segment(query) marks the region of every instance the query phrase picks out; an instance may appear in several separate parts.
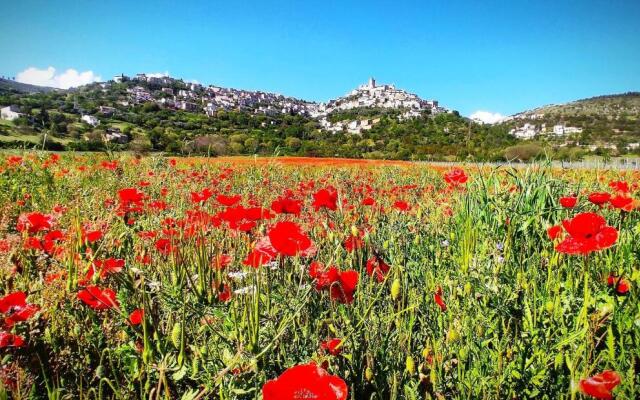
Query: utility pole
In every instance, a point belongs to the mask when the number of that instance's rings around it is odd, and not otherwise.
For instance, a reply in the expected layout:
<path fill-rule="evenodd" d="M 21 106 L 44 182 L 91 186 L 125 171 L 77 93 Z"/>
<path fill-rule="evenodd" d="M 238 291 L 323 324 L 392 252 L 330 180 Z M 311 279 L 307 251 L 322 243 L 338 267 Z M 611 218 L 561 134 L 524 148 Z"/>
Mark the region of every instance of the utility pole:
<path fill-rule="evenodd" d="M 42 150 L 44 151 L 46 147 L 46 143 L 48 130 L 46 128 L 44 131 L 43 139 Z"/>

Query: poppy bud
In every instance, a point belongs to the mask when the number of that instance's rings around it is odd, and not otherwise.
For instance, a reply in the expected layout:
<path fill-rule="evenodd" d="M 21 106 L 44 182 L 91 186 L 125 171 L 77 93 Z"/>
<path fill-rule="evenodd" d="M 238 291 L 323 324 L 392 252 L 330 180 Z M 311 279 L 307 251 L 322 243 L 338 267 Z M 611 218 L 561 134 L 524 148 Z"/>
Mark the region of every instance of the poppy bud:
<path fill-rule="evenodd" d="M 389 241 L 387 240 L 386 239 L 383 243 L 383 248 L 384 250 L 388 250 L 389 246 Z"/>
<path fill-rule="evenodd" d="M 460 336 L 457 330 L 456 330 L 452 327 L 448 330 L 447 335 L 447 341 L 452 343 L 457 341 L 458 339 L 459 341 Z"/>
<path fill-rule="evenodd" d="M 192 358 L 191 371 L 192 376 L 194 376 L 198 373 L 199 369 L 199 359 L 196 355 Z"/>
<path fill-rule="evenodd" d="M 393 301 L 397 300 L 400 294 L 401 288 L 401 284 L 400 279 L 396 278 L 393 282 L 391 288 L 391 297 Z"/>
<path fill-rule="evenodd" d="M 561 352 L 557 353 L 554 360 L 554 366 L 557 368 L 563 364 L 564 362 L 564 354 Z"/>
<path fill-rule="evenodd" d="M 422 352 L 422 356 L 426 359 L 430 356 L 431 352 L 431 350 L 430 346 L 425 346 L 425 347 Z"/>
<path fill-rule="evenodd" d="M 351 228 L 351 232 L 352 236 L 356 237 L 359 236 L 359 231 L 357 227 L 352 225 Z"/>
<path fill-rule="evenodd" d="M 467 295 L 471 294 L 472 290 L 472 286 L 468 281 L 464 286 L 464 293 Z"/>
<path fill-rule="evenodd" d="M 545 308 L 547 312 L 547 313 L 552 314 L 554 310 L 554 302 L 552 301 L 547 301 L 545 304 Z"/>
<path fill-rule="evenodd" d="M 450 232 L 450 240 L 453 242 L 455 240 L 456 236 L 454 232 Z"/>
<path fill-rule="evenodd" d="M 171 334 L 171 339 L 172 343 L 176 348 L 180 348 L 180 346 L 182 338 L 182 327 L 181 323 L 177 322 L 179 323 L 175 323 L 172 329 Z"/>
<path fill-rule="evenodd" d="M 365 378 L 367 381 L 371 381 L 373 378 L 373 372 L 371 368 L 370 367 L 366 367 L 365 372 Z"/>
<path fill-rule="evenodd" d="M 462 347 L 459 351 L 459 358 L 462 360 L 466 360 L 468 353 L 468 351 L 466 347 Z"/>
<path fill-rule="evenodd" d="M 411 356 L 407 356 L 406 361 L 406 370 L 409 374 L 413 374 L 415 371 L 415 363 L 412 357 Z"/>

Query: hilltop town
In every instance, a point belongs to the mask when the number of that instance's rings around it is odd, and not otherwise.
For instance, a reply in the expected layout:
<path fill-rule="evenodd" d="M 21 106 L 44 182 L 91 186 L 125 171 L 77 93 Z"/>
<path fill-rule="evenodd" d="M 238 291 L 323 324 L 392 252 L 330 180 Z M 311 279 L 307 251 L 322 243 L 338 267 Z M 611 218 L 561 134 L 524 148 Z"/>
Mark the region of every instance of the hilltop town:
<path fill-rule="evenodd" d="M 592 153 L 601 155 L 640 152 L 638 112 L 640 97 L 633 93 L 585 100 L 558 106 L 548 106 L 517 114 L 492 125 L 485 125 L 463 117 L 432 99 L 428 100 L 390 84 L 381 84 L 372 78 L 340 97 L 321 103 L 268 92 L 237 89 L 199 83 L 162 75 L 140 73 L 132 76 L 120 74 L 105 82 L 98 82 L 67 90 L 20 84 L 12 80 L 0 79 L 0 147 L 20 147 L 39 146 L 52 149 L 95 150 L 111 148 L 141 151 L 165 151 L 178 153 L 239 154 L 271 154 L 275 152 L 296 155 L 395 158 L 457 159 L 470 156 L 482 159 L 525 158 L 549 152 L 555 157 L 573 159 Z"/>
<path fill-rule="evenodd" d="M 333 132 L 346 130 L 350 133 L 360 133 L 365 130 L 371 129 L 373 125 L 379 122 L 381 118 L 370 118 L 347 120 L 332 122 L 327 118 L 330 114 L 340 111 L 359 109 L 394 109 L 402 111 L 398 116 L 399 120 L 419 117 L 424 114 L 434 115 L 450 111 L 439 106 L 437 100 L 424 100 L 414 94 L 398 89 L 393 85 L 388 84 L 378 85 L 372 76 L 366 84 L 361 85 L 344 96 L 310 108 L 310 116 L 319 119 L 321 126 L 328 131 Z"/>
<path fill-rule="evenodd" d="M 381 118 L 353 118 L 332 122 L 327 118 L 336 112 L 359 109 L 381 109 L 398 110 L 397 119 L 402 120 L 419 117 L 426 114 L 433 115 L 451 111 L 438 105 L 438 100 L 424 100 L 414 94 L 401 90 L 390 84 L 378 85 L 374 78 L 343 96 L 324 103 L 318 103 L 284 96 L 280 94 L 258 91 L 251 91 L 190 82 L 168 76 L 149 75 L 140 73 L 133 76 L 117 75 L 107 82 L 93 84 L 75 90 L 81 92 L 93 89 L 98 89 L 105 93 L 118 93 L 115 104 L 99 106 L 95 114 L 74 105 L 74 111 L 81 114 L 80 120 L 94 127 L 99 125 L 101 119 L 113 117 L 117 113 L 126 113 L 128 108 L 147 103 L 154 103 L 164 109 L 200 113 L 214 118 L 220 110 L 229 111 L 233 110 L 270 116 L 281 115 L 300 115 L 318 120 L 320 128 L 332 133 L 341 132 L 356 134 L 371 129 Z M 11 105 L 4 109 L 2 119 L 12 120 L 22 116 L 17 106 Z M 127 141 L 124 136 L 115 131 L 109 133 L 108 140 L 120 143 Z"/>
<path fill-rule="evenodd" d="M 122 74 L 114 76 L 112 81 L 100 84 L 104 89 L 112 84 L 118 84 L 130 82 L 139 84 L 126 89 L 128 96 L 118 102 L 124 106 L 149 102 L 154 102 L 165 108 L 196 112 L 202 112 L 211 117 L 215 115 L 218 110 L 241 110 L 268 115 L 281 114 L 296 114 L 309 115 L 311 111 L 315 109 L 315 103 L 305 101 L 273 93 L 226 88 L 212 85 L 206 86 L 199 83 L 185 81 L 167 76 L 154 76 L 142 73 L 129 77 Z"/>

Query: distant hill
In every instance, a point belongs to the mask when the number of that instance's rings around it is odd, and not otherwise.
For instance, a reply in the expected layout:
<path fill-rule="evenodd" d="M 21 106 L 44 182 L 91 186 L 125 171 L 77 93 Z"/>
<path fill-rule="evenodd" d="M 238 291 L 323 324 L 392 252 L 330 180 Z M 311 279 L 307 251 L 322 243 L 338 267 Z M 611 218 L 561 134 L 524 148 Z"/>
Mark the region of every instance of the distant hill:
<path fill-rule="evenodd" d="M 0 147 L 28 147 L 31 142 L 43 143 L 45 132 L 49 140 L 45 145 L 74 150 L 104 150 L 160 151 L 183 154 L 238 155 L 242 154 L 283 155 L 432 160 L 468 159 L 493 161 L 511 157 L 515 154 L 545 154 L 562 159 L 575 159 L 591 153 L 625 154 L 629 151 L 640 152 L 640 93 L 632 93 L 597 97 L 560 105 L 551 105 L 520 113 L 498 124 L 490 125 L 478 124 L 439 104 L 388 84 L 377 84 L 373 78 L 343 96 L 323 104 L 261 91 L 249 91 L 190 82 L 166 76 L 160 77 L 138 74 L 131 77 L 120 75 L 107 82 L 94 83 L 69 90 L 59 90 L 0 79 L 0 106 L 14 105 L 24 116 L 11 121 L 0 121 Z"/>
<path fill-rule="evenodd" d="M 17 82 L 16 81 L 4 79 L 0 78 L 0 91 L 6 92 L 23 93 L 45 93 L 53 91 L 60 90 L 52 87 L 39 86 Z"/>
<path fill-rule="evenodd" d="M 640 92 L 628 92 L 628 93 L 605 95 L 583 99 L 564 104 L 554 105 L 548 105 L 536 108 L 532 110 L 522 112 L 514 115 L 513 118 L 527 118 L 534 117 L 541 114 L 548 114 L 560 117 L 587 116 L 596 114 L 601 115 L 606 115 L 614 119 L 630 115 L 640 116 Z"/>
<path fill-rule="evenodd" d="M 558 144 L 573 144 L 593 150 L 602 147 L 622 154 L 625 150 L 637 150 L 640 139 L 640 92 L 628 92 L 628 93 L 605 95 L 570 102 L 565 104 L 547 105 L 516 114 L 500 122 L 499 125 L 507 127 L 512 132 L 518 132 L 524 135 L 535 132 L 535 139 L 545 140 Z M 554 133 L 560 125 L 560 132 L 566 132 L 560 135 Z"/>

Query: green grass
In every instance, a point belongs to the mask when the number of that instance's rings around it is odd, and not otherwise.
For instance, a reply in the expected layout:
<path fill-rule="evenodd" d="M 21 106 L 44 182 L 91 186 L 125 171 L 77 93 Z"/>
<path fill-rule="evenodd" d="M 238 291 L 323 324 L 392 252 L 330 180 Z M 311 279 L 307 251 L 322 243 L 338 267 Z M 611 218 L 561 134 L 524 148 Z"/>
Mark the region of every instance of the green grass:
<path fill-rule="evenodd" d="M 557 171 L 538 165 L 520 169 L 467 167 L 469 181 L 460 188 L 448 188 L 442 177 L 444 170 L 420 164 L 409 167 L 285 166 L 276 163 L 231 165 L 203 159 L 179 159 L 175 168 L 162 156 L 138 160 L 122 155 L 114 171 L 100 167 L 103 156 L 64 154 L 57 164 L 41 167 L 49 154 L 40 154 L 0 173 L 0 205 L 4 211 L 1 237 L 9 239 L 11 259 L 20 265 L 19 273 L 2 270 L 3 294 L 24 289 L 30 302 L 43 307 L 40 313 L 12 330 L 28 339 L 25 349 L 5 350 L 4 364 L 20 372 L 17 388 L 73 398 L 181 398 L 186 392 L 214 399 L 260 399 L 262 384 L 295 365 L 316 361 L 346 382 L 351 399 L 580 399 L 578 380 L 610 368 L 619 372 L 622 382 L 614 391 L 616 399 L 637 399 L 640 340 L 638 213 L 593 206 L 585 197 L 591 191 L 610 191 L 608 181 L 635 179 L 612 171 Z M 545 229 L 580 212 L 599 213 L 620 232 L 615 246 L 583 257 L 558 254 Z M 302 203 L 301 215 L 278 215 L 243 233 L 212 217 L 225 210 L 213 197 L 200 205 L 191 203 L 191 193 L 205 189 L 242 196 L 241 204 L 267 207 L 288 190 Z M 280 220 L 296 221 L 318 249 L 313 257 L 281 256 L 271 265 L 253 268 L 242 264 L 254 245 Z M 54 228 L 66 233 L 56 257 L 23 248 L 27 234 L 15 232 L 18 215 L 32 211 L 50 212 L 58 204 L 67 209 L 56 217 Z M 313 261 L 360 273 L 352 304 L 332 301 L 328 290 L 317 291 L 307 269 Z M 120 307 L 96 312 L 77 299 L 77 294 L 88 283 L 115 290 Z M 118 213 L 118 190 L 135 187 L 146 194 L 144 212 Z M 81 283 L 93 259 L 124 259 L 123 270 Z M 313 209 L 314 193 L 330 184 L 336 188 L 340 196 L 336 211 Z M 368 275 L 365 262 L 376 253 L 391 267 L 381 282 Z M 632 287 L 626 296 L 617 295 L 605 282 L 610 272 L 626 278 Z M 334 356 L 320 349 L 320 343 L 331 338 L 343 339 L 340 355 Z M 559 206 L 558 197 L 580 192 L 579 205 L 572 211 Z M 129 324 L 126 317 L 136 308 L 145 309 L 146 320 L 140 327 Z M 159 238 L 173 238 L 176 251 L 162 254 L 154 244 Z M 82 231 L 102 230 L 104 237 L 92 244 L 81 241 Z M 219 254 L 229 255 L 232 261 L 224 271 L 211 266 Z M 350 253 L 343 244 L 354 234 L 362 239 L 362 247 Z M 405 213 L 393 208 L 396 201 L 406 201 L 412 208 Z M 233 294 L 228 302 L 218 298 L 224 284 Z M 165 211 L 147 207 L 157 199 L 167 203 Z M 440 287 L 446 312 L 433 300 Z M 376 207 L 361 205 L 368 195 L 376 200 Z M 139 232 L 155 232 L 157 237 L 145 240 Z M 140 261 L 145 254 L 152 258 L 148 265 Z"/>

